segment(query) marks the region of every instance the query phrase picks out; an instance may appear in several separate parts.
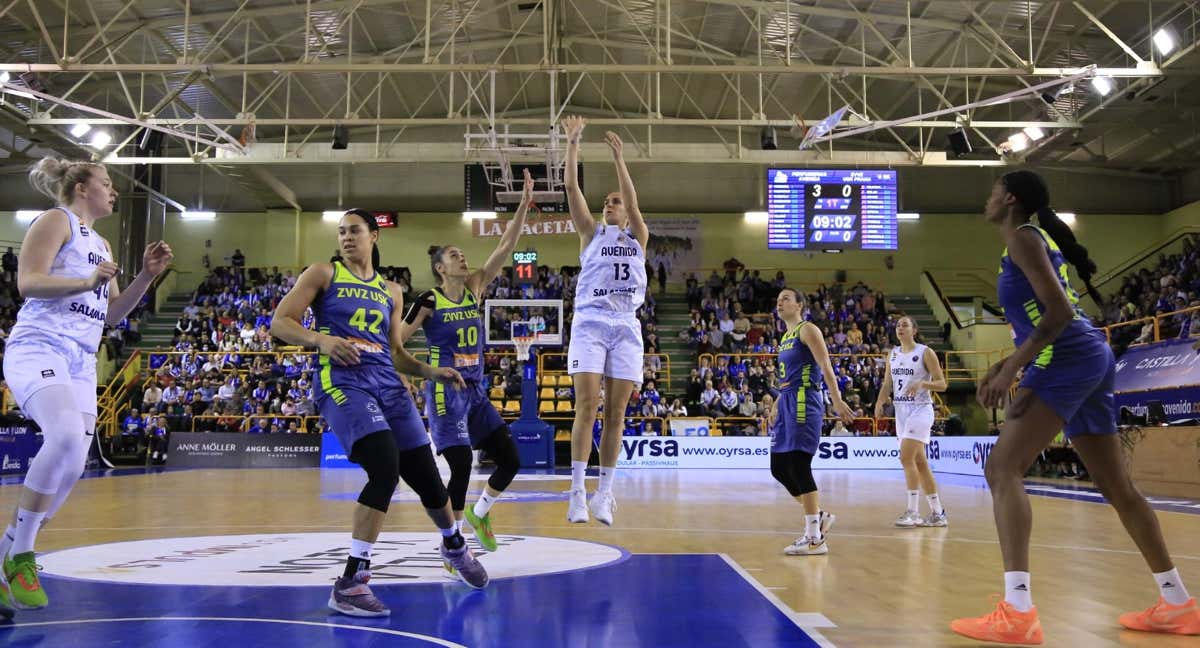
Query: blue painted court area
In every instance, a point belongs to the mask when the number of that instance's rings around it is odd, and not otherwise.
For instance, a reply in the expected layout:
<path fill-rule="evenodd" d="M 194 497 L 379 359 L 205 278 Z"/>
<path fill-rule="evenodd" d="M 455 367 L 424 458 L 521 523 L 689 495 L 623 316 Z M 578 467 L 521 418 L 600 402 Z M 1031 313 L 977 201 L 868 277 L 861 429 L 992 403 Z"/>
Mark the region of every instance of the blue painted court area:
<path fill-rule="evenodd" d="M 391 585 L 382 583 L 374 590 L 394 610 L 390 619 L 364 620 L 327 613 L 328 587 L 177 586 L 120 584 L 43 576 L 43 582 L 53 602 L 47 610 L 20 612 L 14 624 L 0 626 L 0 645 L 20 647 L 131 645 L 189 648 L 237 648 L 289 646 L 387 647 L 448 646 L 494 647 L 509 646 L 622 646 L 687 647 L 709 645 L 727 648 L 767 646 L 796 647 L 820 645 L 729 563 L 719 555 L 632 555 L 626 560 L 583 571 L 497 580 L 484 591 L 473 591 L 459 583 Z"/>

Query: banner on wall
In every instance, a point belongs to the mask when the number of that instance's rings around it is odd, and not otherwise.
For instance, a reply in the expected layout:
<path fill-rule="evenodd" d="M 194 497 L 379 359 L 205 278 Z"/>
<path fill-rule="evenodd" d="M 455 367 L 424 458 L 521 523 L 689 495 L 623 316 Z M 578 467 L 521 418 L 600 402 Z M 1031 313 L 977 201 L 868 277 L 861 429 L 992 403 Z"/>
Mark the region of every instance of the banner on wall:
<path fill-rule="evenodd" d="M 623 437 L 617 466 L 626 468 L 770 469 L 770 437 L 720 437 L 687 436 L 683 437 Z M 812 468 L 826 470 L 899 469 L 899 443 L 895 437 L 822 437 Z M 926 448 L 932 471 L 982 476 L 987 459 L 996 442 L 996 437 L 935 437 Z"/>
<path fill-rule="evenodd" d="M 1118 408 L 1125 408 L 1138 417 L 1148 417 L 1150 405 L 1156 402 L 1161 404 L 1166 422 L 1171 423 L 1187 421 L 1200 418 L 1200 385 L 1175 389 L 1166 389 L 1120 393 L 1115 395 L 1115 401 Z"/>
<path fill-rule="evenodd" d="M 1200 353 L 1192 348 L 1193 339 L 1177 339 L 1165 342 L 1129 348 L 1116 362 L 1115 392 L 1119 393 L 1161 389 L 1200 386 Z"/>
<path fill-rule="evenodd" d="M 318 467 L 320 460 L 321 442 L 315 435 L 305 434 L 191 433 L 178 432 L 170 434 L 169 465 L 173 467 L 216 468 L 277 468 Z"/>
<path fill-rule="evenodd" d="M 571 234 L 575 234 L 576 230 L 570 216 L 561 214 L 548 214 L 544 215 L 530 214 L 522 230 L 522 237 Z M 475 219 L 472 225 L 473 236 L 477 238 L 499 237 L 503 235 L 512 219 Z"/>
<path fill-rule="evenodd" d="M 36 430 L 31 422 L 11 420 L 0 422 L 0 474 L 23 474 L 28 468 L 30 463 L 42 444 L 42 436 L 40 431 Z"/>
<path fill-rule="evenodd" d="M 701 254 L 700 243 L 700 218 L 654 218 L 648 220 L 650 235 L 647 247 L 647 259 L 657 276 L 661 266 L 665 270 L 672 281 L 681 281 L 688 273 L 700 267 Z"/>

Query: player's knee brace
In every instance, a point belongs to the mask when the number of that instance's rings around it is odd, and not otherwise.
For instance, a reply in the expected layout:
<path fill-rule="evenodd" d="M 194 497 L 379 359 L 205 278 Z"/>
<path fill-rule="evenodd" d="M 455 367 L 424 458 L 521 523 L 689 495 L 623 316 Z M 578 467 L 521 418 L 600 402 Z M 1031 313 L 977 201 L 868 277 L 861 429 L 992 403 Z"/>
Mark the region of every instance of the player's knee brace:
<path fill-rule="evenodd" d="M 359 464 L 367 472 L 368 481 L 361 491 L 358 502 L 370 508 L 386 513 L 399 480 L 399 461 L 394 439 L 389 430 L 374 433 L 355 442 L 350 457 L 351 461 Z"/>
<path fill-rule="evenodd" d="M 798 451 L 793 454 L 793 473 L 800 495 L 817 491 L 817 488 L 813 474 L 811 465 L 813 458 L 812 454 L 800 451 Z"/>
<path fill-rule="evenodd" d="M 451 469 L 450 477 L 446 486 L 453 510 L 460 511 L 465 508 L 466 494 L 469 485 L 473 460 L 473 452 L 469 446 L 454 446 L 444 449 L 441 453 L 446 459 Z"/>
<path fill-rule="evenodd" d="M 426 444 L 412 449 L 399 452 L 399 466 L 400 476 L 418 495 L 424 507 L 428 509 L 440 509 L 445 506 L 449 498 L 448 492 L 440 477 L 430 445 Z"/>
<path fill-rule="evenodd" d="M 786 488 L 790 495 L 794 497 L 799 496 L 801 492 L 798 485 L 793 477 L 789 455 L 792 453 L 771 453 L 770 458 L 770 468 L 772 476 L 782 485 Z"/>
<path fill-rule="evenodd" d="M 520 470 L 521 464 L 518 451 L 509 429 L 506 424 L 488 436 L 480 446 L 496 464 L 495 470 L 488 480 L 489 487 L 500 492 L 505 491 Z"/>

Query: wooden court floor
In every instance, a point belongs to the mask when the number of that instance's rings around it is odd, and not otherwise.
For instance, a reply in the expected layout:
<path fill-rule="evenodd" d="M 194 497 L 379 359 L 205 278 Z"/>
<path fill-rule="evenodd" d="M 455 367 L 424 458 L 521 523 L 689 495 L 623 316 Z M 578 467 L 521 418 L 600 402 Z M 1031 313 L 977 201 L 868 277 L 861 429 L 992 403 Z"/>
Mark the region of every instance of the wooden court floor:
<path fill-rule="evenodd" d="M 565 521 L 567 477 L 545 475 L 517 481 L 510 490 L 528 495 L 530 501 L 500 502 L 493 511 L 497 533 L 573 539 L 618 546 L 634 554 L 727 554 L 767 592 L 797 613 L 820 613 L 837 626 L 822 629 L 827 646 L 977 646 L 948 631 L 952 617 L 990 611 L 989 595 L 1001 592 L 1001 569 L 988 492 L 978 478 L 942 476 L 941 493 L 951 521 L 948 529 L 897 530 L 890 525 L 903 506 L 903 482 L 899 471 L 823 471 L 817 474 L 825 508 L 838 516 L 829 538 L 831 552 L 825 557 L 786 557 L 781 552 L 802 527 L 802 510 L 764 471 L 628 470 L 618 475 L 616 526 L 572 525 Z M 354 494 L 366 478 L 358 470 L 185 470 L 82 479 L 67 506 L 39 538 L 39 552 L 122 541 L 189 536 L 346 532 Z M 1033 592 L 1050 646 L 1097 647 L 1111 646 L 1200 647 L 1200 639 L 1143 635 L 1121 630 L 1115 622 L 1119 613 L 1149 606 L 1158 598 L 1152 578 L 1112 510 L 1102 503 L 1033 495 Z M 1200 593 L 1200 508 L 1193 513 L 1160 510 L 1159 516 L 1179 569 L 1194 593 Z M 403 485 L 385 531 L 424 532 L 432 527 Z M 11 511 L 19 486 L 0 486 L 0 508 Z M 628 590 L 612 592 L 613 597 L 636 595 Z M 689 586 L 705 588 L 703 576 Z M 472 492 L 483 486 L 480 478 L 472 483 Z M 326 594 L 314 590 L 318 605 Z"/>

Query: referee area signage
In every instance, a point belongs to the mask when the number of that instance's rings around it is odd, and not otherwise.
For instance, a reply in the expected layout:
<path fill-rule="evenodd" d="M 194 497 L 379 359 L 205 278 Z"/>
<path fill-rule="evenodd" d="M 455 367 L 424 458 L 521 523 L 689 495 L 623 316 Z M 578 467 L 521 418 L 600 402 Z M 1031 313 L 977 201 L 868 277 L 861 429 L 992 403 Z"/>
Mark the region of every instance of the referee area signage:
<path fill-rule="evenodd" d="M 170 467 L 219 468 L 276 468 L 318 467 L 320 461 L 320 437 L 310 434 L 192 433 L 179 432 L 171 434 L 168 454 Z"/>
<path fill-rule="evenodd" d="M 770 437 L 647 436 L 643 437 L 628 436 L 623 438 L 617 466 L 624 468 L 770 469 Z M 899 441 L 894 437 L 821 437 L 812 465 L 814 469 L 899 469 Z M 935 437 L 927 447 L 927 456 L 933 471 L 981 476 L 996 437 Z"/>

